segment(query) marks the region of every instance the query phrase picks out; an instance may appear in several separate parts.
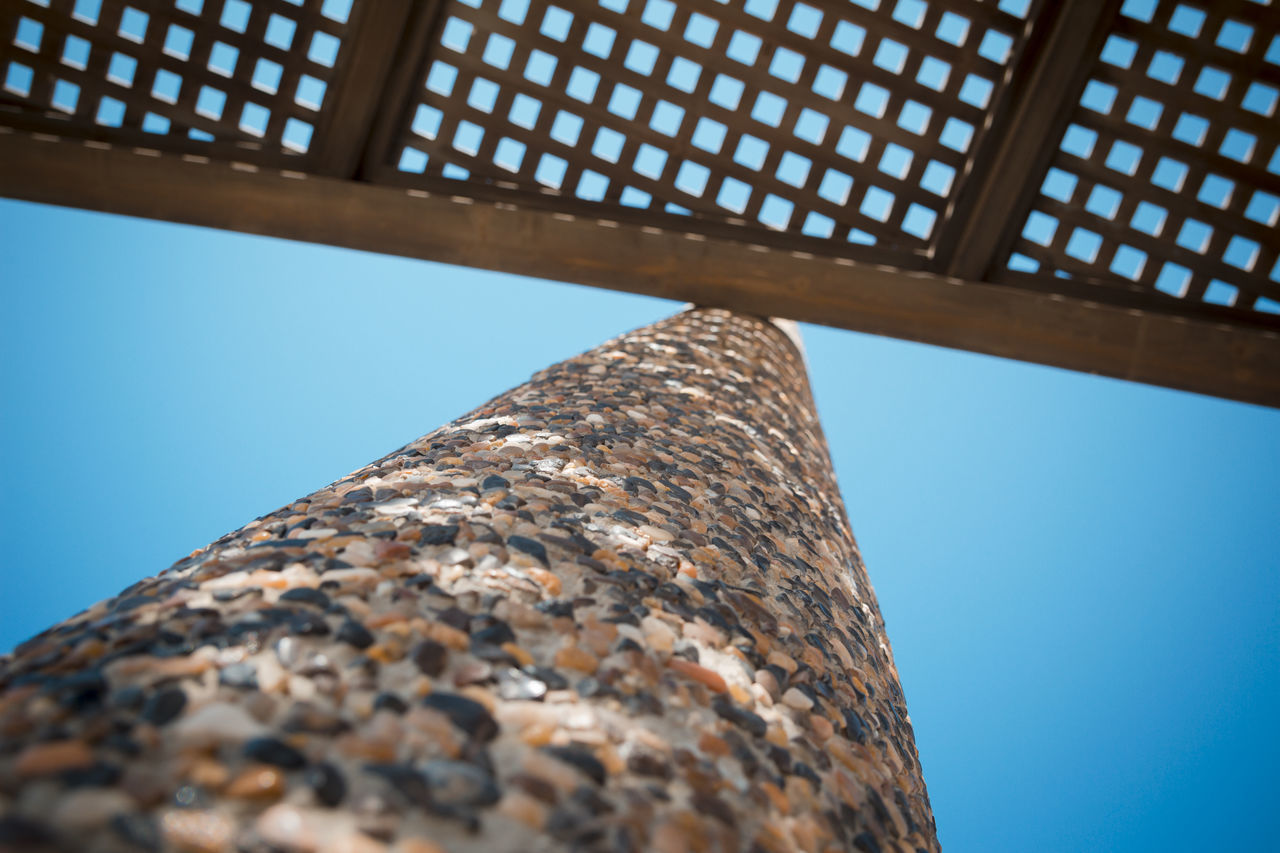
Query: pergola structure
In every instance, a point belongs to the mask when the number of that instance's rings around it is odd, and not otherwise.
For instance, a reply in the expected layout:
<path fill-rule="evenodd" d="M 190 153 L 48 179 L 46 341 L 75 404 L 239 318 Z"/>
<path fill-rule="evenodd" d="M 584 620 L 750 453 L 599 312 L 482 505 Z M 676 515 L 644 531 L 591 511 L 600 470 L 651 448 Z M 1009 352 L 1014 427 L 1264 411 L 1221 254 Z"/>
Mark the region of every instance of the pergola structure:
<path fill-rule="evenodd" d="M 231 533 L 0 655 L 0 847 L 30 850 L 148 850 L 427 853 L 501 850 L 931 852 L 939 843 L 909 716 L 878 606 L 841 502 L 790 317 L 1280 406 L 1280 131 L 1280 13 L 1254 0 L 948 0 L 598 0 L 0 0 L 0 195 L 465 264 L 685 300 L 697 307 L 553 366 L 467 415 Z"/>
<path fill-rule="evenodd" d="M 1279 37 L 1277 7 L 1253 0 L 938 1 L 586 0 L 5 0 L 0 9 L 0 194 L 16 197 L 490 268 L 889 335 L 1270 405 L 1280 405 L 1280 266 Z"/>

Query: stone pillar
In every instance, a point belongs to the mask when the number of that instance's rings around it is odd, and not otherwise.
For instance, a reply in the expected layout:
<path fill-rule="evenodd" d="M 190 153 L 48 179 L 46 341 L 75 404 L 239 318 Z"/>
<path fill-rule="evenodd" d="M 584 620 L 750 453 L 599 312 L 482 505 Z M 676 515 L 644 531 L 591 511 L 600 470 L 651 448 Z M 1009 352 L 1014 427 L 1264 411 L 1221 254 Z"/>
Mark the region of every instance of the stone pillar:
<path fill-rule="evenodd" d="M 0 848 L 30 850 L 526 851 L 723 851 L 936 850 L 937 840 L 906 709 L 877 605 L 846 520 L 799 352 L 774 324 L 719 310 L 692 310 L 556 365 L 463 418 L 248 526 L 25 643 L 0 668 Z"/>

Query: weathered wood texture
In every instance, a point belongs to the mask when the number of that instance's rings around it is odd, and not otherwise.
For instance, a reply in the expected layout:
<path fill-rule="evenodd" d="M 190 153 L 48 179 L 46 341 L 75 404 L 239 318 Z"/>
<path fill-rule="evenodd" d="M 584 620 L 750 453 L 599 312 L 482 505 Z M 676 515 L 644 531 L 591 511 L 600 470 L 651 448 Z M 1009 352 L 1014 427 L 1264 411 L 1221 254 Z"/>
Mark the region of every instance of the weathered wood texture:
<path fill-rule="evenodd" d="M 875 598 L 845 516 L 799 354 L 785 334 L 768 322 L 716 309 L 681 314 L 537 373 L 530 382 L 324 488 L 256 521 L 0 657 L 0 841 L 26 851 L 287 850 L 294 853 L 645 850 L 653 853 L 938 850 L 935 831 L 907 710 Z"/>
<path fill-rule="evenodd" d="M 1150 5 L 1116 0 L 808 3 L 797 0 L 573 0 L 386 0 L 265 0 L 28 2 L 0 2 L 0 127 L 258 168 L 343 179 L 348 186 L 276 182 L 270 222 L 214 189 L 201 198 L 161 156 L 149 178 L 129 164 L 130 181 L 157 198 L 142 205 L 135 191 L 96 189 L 75 146 L 34 145 L 0 168 L 0 193 L 430 258 L 756 310 L 765 303 L 777 314 L 1258 402 L 1273 402 L 1280 287 L 1280 121 L 1280 6 L 1237 0 Z M 519 208 L 502 234 L 462 235 L 445 222 L 422 225 L 440 201 L 409 207 L 403 192 L 472 199 L 480 210 Z M 530 235 L 553 214 L 619 223 L 556 262 Z M 682 247 L 664 262 L 632 260 L 668 236 L 688 233 L 707 245 Z M 22 173 L 41 156 L 42 188 Z M 718 254 L 742 256 L 725 267 L 704 268 Z M 1153 360 L 1152 339 L 1178 343 Z M 673 270 L 688 282 L 658 281 Z M 741 255 L 742 244 L 770 251 Z"/>
<path fill-rule="evenodd" d="M 925 272 L 905 272 L 845 258 L 830 258 L 666 229 L 472 199 L 266 170 L 135 153 L 127 150 L 0 133 L 0 187 L 11 196 L 56 204 L 73 195 L 82 207 L 486 268 L 858 330 L 1276 406 L 1280 405 L 1280 335 L 1264 325 L 1245 325 L 1237 317 L 1187 318 L 1164 312 L 1162 303 L 1134 294 L 1129 304 L 1102 304 L 1087 289 L 1066 297 L 1055 279 L 1049 291 L 962 282 Z"/>

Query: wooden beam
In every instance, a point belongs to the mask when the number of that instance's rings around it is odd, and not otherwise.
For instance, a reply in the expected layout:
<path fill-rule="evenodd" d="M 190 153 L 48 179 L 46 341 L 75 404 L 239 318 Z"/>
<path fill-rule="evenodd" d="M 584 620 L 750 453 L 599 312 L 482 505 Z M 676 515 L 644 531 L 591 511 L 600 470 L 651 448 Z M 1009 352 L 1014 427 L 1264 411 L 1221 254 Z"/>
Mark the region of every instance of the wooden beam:
<path fill-rule="evenodd" d="M 410 118 L 405 115 L 406 104 L 410 103 L 410 94 L 416 84 L 421 84 L 425 78 L 426 64 L 439 23 L 442 0 L 416 0 L 412 14 L 405 22 L 403 36 L 396 51 L 395 60 L 380 89 L 371 101 L 376 107 L 375 117 L 367 135 L 354 176 L 364 179 L 387 163 L 390 158 L 390 147 L 398 128 Z"/>
<path fill-rule="evenodd" d="M 336 91 L 336 103 L 324 111 L 325 123 L 315 137 L 324 145 L 316 154 L 314 170 L 319 174 L 349 178 L 355 176 L 378 114 L 376 110 L 388 80 L 395 68 L 393 61 L 405 51 L 405 42 L 414 28 L 408 26 L 411 16 L 424 5 L 410 0 L 380 0 L 375 3 L 357 4 L 355 8 L 360 17 L 355 23 L 355 36 L 349 47 L 350 52 L 339 78 L 343 81 Z"/>
<path fill-rule="evenodd" d="M 1261 314 L 1232 323 L 1001 285 L 967 283 L 948 277 L 764 247 L 670 229 L 630 226 L 600 219 L 253 167 L 0 131 L 0 195 L 478 267 L 840 327 L 1280 407 L 1280 323 Z"/>
<path fill-rule="evenodd" d="M 1009 103 L 986 133 L 987 146 L 971 163 L 970 172 L 962 180 L 948 209 L 935 248 L 936 270 L 967 280 L 988 280 L 992 266 L 1002 261 L 1019 232 L 1025 217 L 1085 83 L 1120 4 L 1119 0 L 1075 0 L 1045 5 L 1016 67 L 1009 68 Z"/>

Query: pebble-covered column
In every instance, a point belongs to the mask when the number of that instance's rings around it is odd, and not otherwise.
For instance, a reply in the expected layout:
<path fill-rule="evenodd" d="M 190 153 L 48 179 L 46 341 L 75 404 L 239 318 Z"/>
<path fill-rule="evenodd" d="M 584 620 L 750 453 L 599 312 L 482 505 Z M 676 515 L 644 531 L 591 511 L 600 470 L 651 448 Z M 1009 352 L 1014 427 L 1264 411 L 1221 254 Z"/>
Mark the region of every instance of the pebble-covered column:
<path fill-rule="evenodd" d="M 96 851 L 619 851 L 911 851 L 938 847 L 909 721 L 880 615 L 844 513 L 799 353 L 783 331 L 769 322 L 716 310 L 692 310 L 556 365 L 465 417 L 260 520 L 25 643 L 0 668 L 0 849 Z"/>

